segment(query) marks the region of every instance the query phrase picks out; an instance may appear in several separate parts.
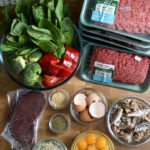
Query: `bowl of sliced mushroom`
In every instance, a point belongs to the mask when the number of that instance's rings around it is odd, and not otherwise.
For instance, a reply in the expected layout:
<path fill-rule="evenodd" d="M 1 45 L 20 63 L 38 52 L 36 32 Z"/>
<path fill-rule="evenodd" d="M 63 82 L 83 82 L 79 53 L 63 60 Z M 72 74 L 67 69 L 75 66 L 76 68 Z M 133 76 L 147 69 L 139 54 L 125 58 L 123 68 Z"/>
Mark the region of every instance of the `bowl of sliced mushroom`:
<path fill-rule="evenodd" d="M 119 100 L 112 104 L 112 105 L 108 111 L 106 118 L 107 127 L 109 132 L 114 139 L 118 142 L 127 146 L 135 146 L 143 144 L 149 141 L 150 139 L 150 103 L 143 99 L 138 97 L 126 97 Z"/>

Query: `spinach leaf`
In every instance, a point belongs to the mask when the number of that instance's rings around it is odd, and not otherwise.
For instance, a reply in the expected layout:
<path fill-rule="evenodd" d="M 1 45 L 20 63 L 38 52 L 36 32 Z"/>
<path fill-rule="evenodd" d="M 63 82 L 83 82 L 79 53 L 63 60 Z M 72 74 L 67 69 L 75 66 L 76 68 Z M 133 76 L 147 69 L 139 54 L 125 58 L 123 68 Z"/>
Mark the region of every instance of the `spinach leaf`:
<path fill-rule="evenodd" d="M 20 48 L 21 45 L 22 44 L 18 43 L 18 37 L 13 36 L 9 34 L 6 36 L 6 44 L 11 45 L 15 47 L 16 47 Z"/>
<path fill-rule="evenodd" d="M 22 45 L 27 45 L 31 43 L 30 39 L 28 35 L 21 35 L 19 38 L 19 43 Z"/>
<path fill-rule="evenodd" d="M 58 47 L 54 52 L 53 54 L 57 57 L 61 59 L 63 55 L 64 54 L 66 49 L 65 50 L 64 44 L 60 43 L 59 42 Z"/>
<path fill-rule="evenodd" d="M 40 0 L 39 3 L 41 5 L 45 6 L 47 2 L 47 0 Z"/>
<path fill-rule="evenodd" d="M 65 38 L 65 44 L 71 46 L 73 44 L 74 36 L 74 29 L 73 24 L 70 18 L 66 17 L 65 17 L 62 22 L 61 25 L 61 30 L 64 34 Z"/>
<path fill-rule="evenodd" d="M 54 0 L 50 0 L 52 1 L 48 2 L 47 7 L 48 7 L 47 12 L 47 17 L 49 21 L 52 21 L 52 16 L 54 13 L 55 8 L 54 5 Z"/>
<path fill-rule="evenodd" d="M 32 25 L 30 26 L 28 26 L 27 31 L 28 35 L 33 38 L 41 41 L 49 41 L 53 39 L 50 31 L 46 29 L 42 29 Z"/>
<path fill-rule="evenodd" d="M 2 11 L 2 15 L 3 14 L 5 18 L 10 19 L 12 16 L 13 15 L 11 11 L 14 9 L 14 5 L 8 5 L 4 7 Z"/>
<path fill-rule="evenodd" d="M 38 24 L 41 19 L 45 18 L 45 15 L 44 10 L 42 6 L 39 6 L 35 7 L 37 6 L 32 6 L 32 13 L 34 17 L 36 23 Z"/>
<path fill-rule="evenodd" d="M 27 24 L 23 22 L 22 22 L 18 19 L 13 19 L 13 24 L 12 22 L 10 34 L 14 36 L 19 36 L 26 30 L 27 26 Z"/>
<path fill-rule="evenodd" d="M 28 20 L 26 16 L 22 13 L 17 13 L 19 14 L 16 14 L 19 19 L 23 22 L 27 24 L 28 24 Z"/>
<path fill-rule="evenodd" d="M 56 41 L 56 43 L 61 42 L 61 43 L 65 43 L 65 38 L 62 31 L 59 29 L 49 21 L 46 19 L 44 19 L 40 21 L 38 27 L 39 25 L 39 29 L 40 28 L 48 29 L 52 34 L 52 38 L 53 36 L 54 41 Z"/>
<path fill-rule="evenodd" d="M 54 1 L 55 0 L 51 0 L 47 3 L 47 7 L 51 9 L 51 11 L 54 11 L 55 10 Z"/>
<path fill-rule="evenodd" d="M 32 2 L 35 2 L 35 0 L 17 0 L 16 3 L 16 5 L 15 10 L 16 14 L 21 13 L 21 12 L 26 15 L 31 15 L 29 14 L 31 5 Z"/>
<path fill-rule="evenodd" d="M 19 13 L 23 13 L 26 18 L 28 19 L 28 23 L 31 24 L 35 23 L 32 21 L 34 20 L 32 15 L 30 14 L 32 14 L 31 5 L 32 2 L 35 2 L 35 0 L 17 0 L 16 3 L 15 11 L 18 16 Z"/>
<path fill-rule="evenodd" d="M 65 17 L 67 17 L 71 18 L 71 11 L 69 5 L 66 3 L 64 3 L 64 8 L 63 12 Z"/>
<path fill-rule="evenodd" d="M 0 46 L 0 50 L 3 51 L 7 52 L 8 51 L 18 50 L 18 47 L 13 46 L 9 44 L 1 44 Z"/>
<path fill-rule="evenodd" d="M 9 5 L 7 6 L 5 6 L 2 11 L 3 16 L 4 14 L 4 18 L 1 22 L 0 20 L 0 32 L 3 33 L 8 33 L 9 32 L 12 21 L 12 20 L 14 17 L 13 13 L 11 12 L 14 7 L 15 6 Z"/>
<path fill-rule="evenodd" d="M 25 55 L 29 53 L 33 50 L 33 48 L 25 46 L 25 47 L 22 48 L 15 52 L 17 53 L 14 54 L 21 56 L 21 55 Z"/>
<path fill-rule="evenodd" d="M 55 11 L 56 16 L 59 22 L 60 25 L 63 18 L 64 18 L 63 9 L 63 2 L 65 1 L 61 0 L 58 0 L 57 3 Z"/>
<path fill-rule="evenodd" d="M 55 50 L 59 47 L 57 45 L 50 41 L 42 41 L 36 40 L 32 38 L 31 41 L 35 44 L 40 47 L 42 51 L 47 53 L 51 53 L 55 52 Z"/>

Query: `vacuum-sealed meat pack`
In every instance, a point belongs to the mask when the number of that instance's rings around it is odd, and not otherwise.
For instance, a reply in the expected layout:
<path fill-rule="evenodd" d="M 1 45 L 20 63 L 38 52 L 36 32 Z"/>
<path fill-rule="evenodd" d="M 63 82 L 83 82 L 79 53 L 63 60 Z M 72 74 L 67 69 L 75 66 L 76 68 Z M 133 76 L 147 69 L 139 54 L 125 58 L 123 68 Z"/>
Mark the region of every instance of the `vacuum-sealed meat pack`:
<path fill-rule="evenodd" d="M 7 123 L 2 133 L 2 137 L 3 137 L 10 143 L 12 148 L 19 150 L 27 150 L 31 148 L 32 144 L 34 144 L 36 141 L 38 128 L 41 115 L 45 108 L 47 100 L 46 99 L 46 95 L 43 93 L 42 92 L 32 91 L 24 89 L 19 89 L 15 91 L 13 91 L 8 93 L 7 98 L 8 98 L 9 110 L 9 114 Z"/>

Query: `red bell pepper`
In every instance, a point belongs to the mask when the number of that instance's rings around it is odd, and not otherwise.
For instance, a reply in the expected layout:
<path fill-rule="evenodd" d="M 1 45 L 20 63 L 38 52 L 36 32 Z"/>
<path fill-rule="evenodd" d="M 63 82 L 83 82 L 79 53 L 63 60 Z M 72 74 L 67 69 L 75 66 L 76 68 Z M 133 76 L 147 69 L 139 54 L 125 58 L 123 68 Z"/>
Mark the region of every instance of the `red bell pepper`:
<path fill-rule="evenodd" d="M 46 86 L 50 86 L 54 85 L 63 80 L 72 74 L 74 70 L 76 67 L 80 54 L 80 52 L 74 48 L 67 46 L 66 45 L 66 50 L 62 60 L 58 58 L 52 54 L 46 54 L 40 59 L 39 64 L 41 65 L 43 72 L 43 73 L 48 74 L 43 76 L 43 85 Z"/>
<path fill-rule="evenodd" d="M 64 57 L 67 57 L 71 59 L 76 63 L 77 63 L 80 55 L 80 52 L 76 49 L 69 46 L 66 46 L 66 49 Z"/>
<path fill-rule="evenodd" d="M 60 77 L 66 78 L 67 77 L 71 75 L 73 71 L 72 69 L 67 69 L 63 67 L 62 68 L 57 76 Z"/>
<path fill-rule="evenodd" d="M 67 46 L 66 45 L 66 50 L 64 55 L 63 60 L 62 66 L 67 69 L 71 69 L 72 71 L 73 72 L 76 67 L 80 54 L 80 52 L 74 48 Z"/>
<path fill-rule="evenodd" d="M 43 85 L 47 87 L 52 86 L 63 80 L 65 78 L 53 76 L 45 75 L 43 77 L 43 82 L 42 80 Z"/>
<path fill-rule="evenodd" d="M 61 59 L 60 59 L 55 56 L 51 54 L 46 54 L 40 59 L 39 64 L 41 65 L 43 72 L 47 74 L 56 76 L 59 72 L 60 68 L 59 65 L 61 61 Z"/>

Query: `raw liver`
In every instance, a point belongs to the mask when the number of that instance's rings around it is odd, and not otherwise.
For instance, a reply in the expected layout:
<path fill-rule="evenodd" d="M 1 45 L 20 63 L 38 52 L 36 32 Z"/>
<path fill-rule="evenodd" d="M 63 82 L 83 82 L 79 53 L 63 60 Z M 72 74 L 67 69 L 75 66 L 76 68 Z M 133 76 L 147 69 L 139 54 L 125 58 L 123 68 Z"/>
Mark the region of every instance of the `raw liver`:
<path fill-rule="evenodd" d="M 32 91 L 25 94 L 24 94 L 18 98 L 12 113 L 10 120 L 10 130 L 12 134 L 12 135 L 15 139 L 17 141 L 22 144 L 30 144 L 34 141 L 36 130 L 35 132 L 35 128 L 37 121 L 37 120 L 40 115 L 46 104 L 46 100 L 43 93 L 39 92 Z"/>

